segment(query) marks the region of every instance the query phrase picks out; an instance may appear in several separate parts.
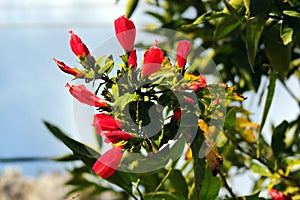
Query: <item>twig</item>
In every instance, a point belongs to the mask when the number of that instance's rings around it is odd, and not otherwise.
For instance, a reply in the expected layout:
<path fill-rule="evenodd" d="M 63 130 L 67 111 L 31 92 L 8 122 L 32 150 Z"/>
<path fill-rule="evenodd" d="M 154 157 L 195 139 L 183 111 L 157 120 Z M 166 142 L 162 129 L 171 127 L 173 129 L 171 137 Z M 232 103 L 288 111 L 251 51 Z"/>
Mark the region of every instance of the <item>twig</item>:
<path fill-rule="evenodd" d="M 140 191 L 138 185 L 139 187 L 140 179 L 138 179 L 136 183 L 135 187 L 140 196 L 140 199 L 143 200 L 144 199 L 143 196 L 142 192 Z"/>
<path fill-rule="evenodd" d="M 55 158 L 47 157 L 14 157 L 12 158 L 0 158 L 0 163 L 3 162 L 1 163 L 17 162 L 30 162 L 45 161 L 54 161 L 53 159 Z"/>
<path fill-rule="evenodd" d="M 232 189 L 228 184 L 226 179 L 226 175 L 227 174 L 223 173 L 222 168 L 219 173 L 220 176 L 222 180 L 223 185 L 227 190 L 230 194 L 233 199 L 237 199 L 237 198 Z"/>
<path fill-rule="evenodd" d="M 299 98 L 295 96 L 295 94 L 291 91 L 289 87 L 287 87 L 286 83 L 283 81 L 281 81 L 281 82 L 286 90 L 291 96 L 298 104 L 300 107 L 300 102 Z"/>

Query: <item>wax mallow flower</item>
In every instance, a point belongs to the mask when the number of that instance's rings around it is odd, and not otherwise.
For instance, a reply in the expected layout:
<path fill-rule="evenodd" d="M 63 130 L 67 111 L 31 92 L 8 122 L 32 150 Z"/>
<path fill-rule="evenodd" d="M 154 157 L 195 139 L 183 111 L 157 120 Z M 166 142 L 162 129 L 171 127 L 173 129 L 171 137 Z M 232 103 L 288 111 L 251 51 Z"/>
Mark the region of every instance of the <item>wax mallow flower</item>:
<path fill-rule="evenodd" d="M 124 131 L 118 130 L 116 131 L 110 131 L 105 133 L 105 138 L 104 142 L 109 143 L 110 143 L 110 142 L 114 144 L 118 143 L 122 141 L 126 141 L 130 139 L 131 138 L 133 138 L 133 135 Z"/>
<path fill-rule="evenodd" d="M 80 77 L 84 76 L 84 74 L 80 72 L 76 69 L 70 67 L 65 64 L 65 63 L 54 58 L 53 59 L 54 61 L 59 68 L 64 72 L 68 74 L 70 74 L 76 77 Z"/>
<path fill-rule="evenodd" d="M 79 37 L 78 35 L 74 34 L 72 30 L 69 31 L 71 37 L 70 42 L 71 49 L 76 56 L 89 56 L 90 54 L 89 50 Z"/>
<path fill-rule="evenodd" d="M 127 52 L 128 51 L 132 51 L 134 47 L 134 43 L 136 34 L 136 29 L 134 23 L 130 20 L 124 16 L 122 16 L 115 20 L 114 24 L 116 36 L 123 49 Z"/>
<path fill-rule="evenodd" d="M 105 132 L 110 131 L 116 131 L 120 129 L 123 125 L 120 121 L 105 113 L 94 114 L 94 121 L 92 125 L 95 127 L 96 131 L 99 135 L 104 135 Z"/>
<path fill-rule="evenodd" d="M 136 50 L 132 50 L 129 54 L 128 62 L 128 66 L 136 67 L 137 65 L 137 59 Z"/>
<path fill-rule="evenodd" d="M 148 50 L 145 52 L 144 57 L 144 64 L 142 68 L 142 77 L 148 76 L 157 71 L 161 68 L 162 63 L 164 59 L 164 54 L 162 50 L 154 44 L 149 50 Z"/>
<path fill-rule="evenodd" d="M 76 85 L 74 85 L 70 86 L 67 82 L 66 87 L 69 87 L 69 91 L 72 95 L 75 98 L 79 101 L 83 103 L 91 106 L 102 107 L 106 107 L 107 105 L 107 104 L 104 100 L 100 99 L 100 98 L 90 91 L 83 85 L 74 86 Z"/>
<path fill-rule="evenodd" d="M 269 193 L 273 200 L 292 200 L 292 198 L 288 196 L 283 194 L 275 189 L 271 189 L 270 191 L 269 189 Z"/>
<path fill-rule="evenodd" d="M 179 41 L 177 49 L 177 53 L 176 54 L 178 66 L 179 68 L 183 68 L 185 66 L 187 59 L 187 57 L 190 51 L 191 47 L 191 45 L 189 41 L 185 40 L 180 40 L 182 41 Z"/>
<path fill-rule="evenodd" d="M 95 163 L 92 168 L 92 169 L 95 173 L 103 178 L 107 178 L 113 175 L 121 161 L 122 157 L 122 150 L 119 148 L 121 147 L 115 147 L 105 152 Z"/>
<path fill-rule="evenodd" d="M 192 82 L 189 84 L 191 89 L 194 91 L 197 91 L 201 89 L 206 87 L 207 81 L 205 77 L 203 76 L 199 76 L 199 78 L 197 82 Z"/>

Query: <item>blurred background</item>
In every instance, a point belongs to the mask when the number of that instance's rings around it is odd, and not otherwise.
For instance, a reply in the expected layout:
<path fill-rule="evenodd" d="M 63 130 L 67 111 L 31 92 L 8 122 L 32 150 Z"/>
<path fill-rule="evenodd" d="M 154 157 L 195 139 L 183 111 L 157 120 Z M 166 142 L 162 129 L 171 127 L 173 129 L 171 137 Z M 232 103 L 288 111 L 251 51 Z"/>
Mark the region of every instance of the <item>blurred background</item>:
<path fill-rule="evenodd" d="M 74 67 L 79 65 L 69 46 L 69 37 L 68 30 L 72 29 L 75 33 L 79 35 L 91 51 L 99 44 L 110 38 L 114 35 L 114 20 L 125 13 L 126 0 L 120 0 L 117 5 L 114 0 L 66 0 L 62 1 L 54 0 L 50 1 L 28 0 L 0 0 L 0 30 L 1 58 L 0 67 L 1 71 L 0 86 L 0 129 L 1 133 L 0 146 L 0 175 L 7 166 L 19 167 L 25 175 L 36 176 L 42 173 L 57 171 L 62 172 L 71 167 L 64 163 L 57 163 L 49 161 L 23 162 L 7 162 L 7 159 L 24 158 L 53 158 L 69 152 L 67 148 L 52 136 L 44 126 L 42 121 L 46 120 L 60 127 L 75 139 L 78 139 L 76 127 L 74 120 L 72 98 L 64 86 L 72 78 L 60 71 L 52 60 L 54 57 Z M 296 104 L 285 105 L 284 102 L 293 102 L 279 83 L 276 92 L 269 116 L 273 116 L 268 121 L 278 124 L 283 117 L 288 120 L 295 118 L 299 112 Z M 142 1 L 132 18 L 138 28 L 143 28 L 149 23 L 156 22 L 143 12 L 150 9 Z M 254 121 L 258 122 L 262 111 L 257 106 L 258 97 L 254 98 L 254 93 L 250 92 L 243 95 L 248 97 L 245 107 L 254 112 Z M 234 188 L 242 182 L 247 185 L 250 174 L 243 176 L 237 176 L 232 183 Z M 236 193 L 242 194 L 247 193 L 250 187 L 237 187 L 241 190 Z M 294 85 L 297 80 L 290 79 L 287 85 Z M 295 87 L 294 93 L 300 95 L 299 87 Z M 270 123 L 265 128 L 270 128 Z M 280 120 L 276 121 L 278 116 Z"/>

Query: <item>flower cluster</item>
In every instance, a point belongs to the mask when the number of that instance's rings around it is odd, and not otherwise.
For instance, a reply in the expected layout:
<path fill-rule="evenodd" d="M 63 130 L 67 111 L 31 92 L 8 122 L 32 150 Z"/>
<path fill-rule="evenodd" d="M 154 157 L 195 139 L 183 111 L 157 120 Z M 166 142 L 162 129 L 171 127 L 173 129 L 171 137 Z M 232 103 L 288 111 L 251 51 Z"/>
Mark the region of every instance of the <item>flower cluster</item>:
<path fill-rule="evenodd" d="M 189 118 L 190 116 L 203 119 L 212 119 L 212 106 L 220 107 L 219 103 L 220 99 L 217 94 L 209 95 L 210 91 L 214 88 L 208 88 L 206 78 L 198 74 L 194 75 L 192 72 L 188 72 L 187 58 L 192 46 L 188 40 L 182 40 L 178 42 L 176 54 L 177 63 L 173 66 L 167 54 L 159 47 L 157 40 L 150 48 L 146 50 L 143 56 L 143 64 L 138 68 L 137 55 L 135 45 L 136 29 L 134 23 L 123 15 L 114 21 L 115 31 L 117 39 L 124 51 L 124 55 L 120 56 L 124 63 L 117 66 L 122 68 L 117 71 L 117 76 L 109 74 L 115 67 L 113 56 L 101 57 L 97 60 L 92 56 L 89 50 L 79 37 L 73 31 L 69 31 L 71 37 L 70 42 L 71 49 L 78 59 L 83 69 L 72 68 L 61 61 L 54 59 L 57 66 L 64 72 L 73 76 L 78 79 L 83 79 L 87 82 L 99 80 L 101 85 L 105 85 L 100 98 L 97 94 L 90 91 L 83 85 L 74 85 L 66 84 L 72 96 L 79 101 L 87 105 L 96 107 L 100 112 L 94 115 L 94 119 L 92 125 L 95 129 L 97 134 L 104 138 L 104 143 L 111 143 L 113 147 L 97 159 L 92 169 L 95 173 L 104 178 L 107 178 L 113 175 L 124 157 L 124 152 L 139 152 L 143 149 L 149 152 L 157 152 L 171 140 L 176 138 L 176 132 L 179 128 L 180 123 L 190 123 Z M 160 105 L 166 108 L 167 113 L 157 110 L 153 111 L 151 119 L 150 113 L 150 108 L 154 105 Z M 179 101 L 171 89 L 175 87 L 181 92 L 182 96 L 183 106 Z M 190 133 L 188 124 L 185 129 L 184 137 L 188 140 L 193 137 L 187 133 Z M 155 132 L 151 127 L 153 123 L 162 129 Z M 210 108 L 206 111 L 198 108 L 199 103 L 203 104 L 204 108 Z M 193 98 L 191 93 L 196 93 L 197 98 Z M 164 72 L 167 72 L 162 76 L 160 75 Z M 196 121 L 196 128 L 199 123 Z M 129 110 L 127 113 L 123 110 Z M 181 120 L 185 118 L 189 120 Z"/>

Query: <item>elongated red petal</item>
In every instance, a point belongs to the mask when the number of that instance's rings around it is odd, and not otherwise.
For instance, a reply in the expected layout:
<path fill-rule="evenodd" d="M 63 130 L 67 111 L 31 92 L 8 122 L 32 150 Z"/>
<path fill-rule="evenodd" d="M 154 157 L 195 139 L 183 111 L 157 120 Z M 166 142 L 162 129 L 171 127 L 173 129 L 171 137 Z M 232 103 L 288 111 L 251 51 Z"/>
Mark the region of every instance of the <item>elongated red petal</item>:
<path fill-rule="evenodd" d="M 122 16 L 115 20 L 114 24 L 115 28 L 115 32 L 118 40 L 122 47 L 125 51 L 129 51 L 133 50 L 136 33 L 136 29 L 134 23 L 130 20 L 124 16 Z"/>
<path fill-rule="evenodd" d="M 122 141 L 126 141 L 131 138 L 134 138 L 132 137 L 134 136 L 129 133 L 123 131 L 117 130 L 119 131 L 111 131 L 104 134 L 105 136 L 105 141 L 106 143 L 110 143 L 110 142 L 114 144 L 119 142 Z"/>
<path fill-rule="evenodd" d="M 59 68 L 64 72 L 68 74 L 70 74 L 76 77 L 81 77 L 85 75 L 76 70 L 66 65 L 65 63 L 54 58 L 53 59 L 54 61 Z"/>
<path fill-rule="evenodd" d="M 106 131 L 116 131 L 120 129 L 123 125 L 119 120 L 115 119 L 111 116 L 105 113 L 94 114 L 94 121 L 92 125 L 96 128 L 96 132 L 100 135 L 101 135 Z"/>
<path fill-rule="evenodd" d="M 128 64 L 130 66 L 136 67 L 137 65 L 137 59 L 136 50 L 133 50 L 129 53 Z"/>
<path fill-rule="evenodd" d="M 86 55 L 88 57 L 90 54 L 89 50 L 79 37 L 78 35 L 74 34 L 72 30 L 69 31 L 71 37 L 70 41 L 70 45 L 73 52 L 76 56 L 82 56 Z"/>
<path fill-rule="evenodd" d="M 158 47 L 155 45 L 153 45 L 150 49 L 145 52 L 144 57 L 144 64 L 142 70 L 142 75 L 143 77 L 148 76 L 152 74 L 160 69 L 163 61 L 164 59 L 164 54 L 162 50 Z"/>
<path fill-rule="evenodd" d="M 119 147 L 115 147 L 105 152 L 95 163 L 92 168 L 93 171 L 97 174 L 103 178 L 107 178 L 113 175 L 117 169 L 118 165 L 119 165 L 122 158 L 122 151 Z"/>
<path fill-rule="evenodd" d="M 108 104 L 93 93 L 87 89 L 84 85 L 80 85 L 76 86 L 75 85 L 69 86 L 71 85 L 67 84 L 67 87 L 69 87 L 69 91 L 72 95 L 75 98 L 79 101 L 83 103 L 91 106 L 102 107 L 106 107 L 107 105 Z"/>
<path fill-rule="evenodd" d="M 191 47 L 190 42 L 186 40 L 181 40 L 178 44 L 176 56 L 177 56 L 178 67 L 181 68 L 183 68 L 185 66 L 187 59 L 187 57 L 190 51 Z"/>

